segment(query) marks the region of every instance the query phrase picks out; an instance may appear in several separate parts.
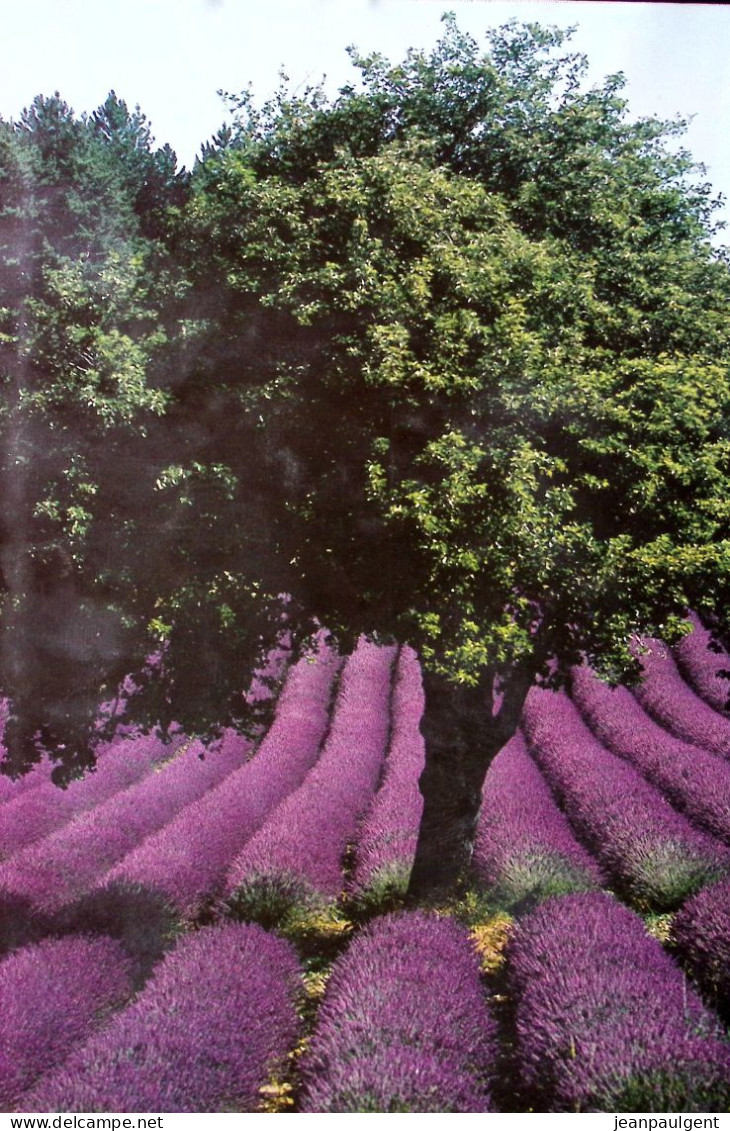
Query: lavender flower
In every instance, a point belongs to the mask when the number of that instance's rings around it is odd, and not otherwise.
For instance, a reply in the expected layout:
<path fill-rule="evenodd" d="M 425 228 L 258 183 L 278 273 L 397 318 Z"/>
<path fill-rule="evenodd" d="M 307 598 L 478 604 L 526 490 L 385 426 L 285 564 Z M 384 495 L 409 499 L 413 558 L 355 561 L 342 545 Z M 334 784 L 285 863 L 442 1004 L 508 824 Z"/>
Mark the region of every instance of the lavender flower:
<path fill-rule="evenodd" d="M 647 638 L 642 643 L 649 650 L 641 655 L 643 679 L 633 691 L 643 708 L 662 725 L 678 738 L 703 747 L 718 754 L 730 757 L 730 719 L 719 714 L 704 702 L 683 680 L 668 647 L 659 640 Z"/>
<path fill-rule="evenodd" d="M 357 823 L 375 791 L 385 755 L 389 725 L 390 680 L 395 651 L 362 641 L 344 668 L 330 730 L 321 758 L 297 791 L 289 796 L 270 816 L 232 864 L 227 876 L 224 893 L 239 914 L 248 916 L 261 902 L 273 908 L 269 917 L 275 920 L 290 903 L 327 902 L 336 900 L 343 888 L 342 860 L 349 842 L 354 838 Z"/>
<path fill-rule="evenodd" d="M 248 704 L 253 705 L 271 700 L 279 690 L 291 656 L 291 640 L 290 633 L 285 630 L 280 633 L 276 646 L 270 650 L 262 667 L 255 671 L 245 697 Z"/>
<path fill-rule="evenodd" d="M 602 886 L 603 877 L 595 861 L 575 839 L 566 818 L 557 805 L 545 780 L 527 751 L 523 736 L 518 733 L 497 756 L 489 770 L 484 784 L 482 808 L 473 857 L 473 872 L 479 886 L 488 889 L 495 903 L 510 910 L 521 909 L 550 895 Z"/>
<path fill-rule="evenodd" d="M 702 699 L 717 711 L 727 714 L 730 709 L 730 680 L 719 673 L 723 671 L 730 672 L 730 656 L 713 641 L 711 632 L 706 628 L 696 614 L 690 613 L 688 618 L 692 626 L 692 632 L 683 638 L 673 649 L 674 657 L 683 676 Z"/>
<path fill-rule="evenodd" d="M 730 1023 L 730 881 L 726 880 L 706 888 L 687 901 L 675 918 L 672 925 L 673 940 L 682 961 L 693 977 L 711 1000 L 716 1003 L 726 1020 Z"/>
<path fill-rule="evenodd" d="M 63 1061 L 75 1045 L 91 1036 L 111 1009 L 125 1001 L 131 994 L 129 963 L 119 943 L 109 938 L 76 936 L 60 939 L 48 939 L 18 951 L 0 963 L 0 1108 L 6 1112 L 17 1104 L 22 1093 L 41 1075 Z"/>
<path fill-rule="evenodd" d="M 241 766 L 252 750 L 252 743 L 229 731 L 217 747 L 206 752 L 197 741 L 158 770 L 67 824 L 53 834 L 17 853 L 0 868 L 0 882 L 5 888 L 28 898 L 36 909 L 51 913 L 79 896 L 145 838 L 172 820 L 176 813 Z"/>
<path fill-rule="evenodd" d="M 653 721 L 627 689 L 620 687 L 612 689 L 600 680 L 586 667 L 573 668 L 571 676 L 572 697 L 596 737 L 613 752 L 631 762 L 646 778 L 663 791 L 675 807 L 686 814 L 688 818 L 725 842 L 730 844 L 730 765 L 725 759 L 675 738 Z"/>
<path fill-rule="evenodd" d="M 372 1053 L 352 1058 L 343 1066 L 334 1066 L 327 1079 L 311 1080 L 302 1111 L 312 1113 L 481 1113 L 494 1110 L 485 1091 L 457 1059 L 393 1041 L 380 1055 Z"/>
<path fill-rule="evenodd" d="M 25 774 L 19 778 L 13 779 L 4 774 L 0 773 L 0 805 L 10 801 L 35 788 L 42 783 L 48 781 L 54 764 L 45 757 Z M 3 761 L 6 751 L 4 746 L 0 742 L 0 764 Z"/>
<path fill-rule="evenodd" d="M 533 755 L 562 804 L 574 829 L 627 897 L 641 907 L 670 911 L 696 890 L 730 871 L 730 851 L 711 837 L 692 828 L 687 819 L 675 811 L 663 795 L 626 762 L 612 754 L 595 739 L 566 694 L 535 688 L 529 692 L 523 713 L 523 725 Z"/>
<path fill-rule="evenodd" d="M 302 1064 L 304 1091 L 302 1112 L 485 1112 L 493 1109 L 488 1095 L 497 1055 L 496 1028 L 481 986 L 478 965 L 465 929 L 454 922 L 417 912 L 381 917 L 359 933 L 333 969 L 310 1048 Z"/>
<path fill-rule="evenodd" d="M 656 940 L 646 934 L 642 920 L 605 893 L 585 893 L 551 899 L 519 923 L 509 949 L 511 990 L 516 999 L 516 1053 L 527 1101 L 539 1110 L 576 1111 L 725 1111 L 730 1100 L 730 1046 L 722 1038 L 722 1028 L 687 984 L 682 973 Z"/>
<path fill-rule="evenodd" d="M 424 705 L 424 700 L 419 661 L 413 650 L 406 647 L 401 650 L 398 661 L 395 687 L 393 692 L 391 738 L 385 768 L 384 779 L 360 828 L 356 848 L 355 867 L 347 890 L 359 901 L 371 895 L 382 897 L 387 892 L 405 892 L 414 858 L 423 803 L 417 782 L 425 762 L 425 746 L 419 727 Z"/>
<path fill-rule="evenodd" d="M 169 900 L 174 909 L 185 918 L 196 918 L 207 901 L 215 895 L 233 859 L 271 811 L 298 785 L 316 760 L 327 728 L 332 688 L 341 661 L 323 645 L 315 655 L 301 660 L 291 669 L 278 702 L 275 719 L 254 758 L 184 809 L 165 827 L 147 839 L 107 873 L 99 887 L 138 886 L 154 889 Z"/>
<path fill-rule="evenodd" d="M 294 1045 L 299 1027 L 294 1005 L 300 984 L 298 963 L 291 945 L 251 924 L 228 924 L 188 934 L 162 962 L 132 1005 L 116 1016 L 106 1029 L 76 1050 L 61 1068 L 46 1075 L 22 1100 L 23 1110 L 86 1112 L 186 1112 L 257 1111 L 260 1103 L 260 1089 Z"/>
<path fill-rule="evenodd" d="M 51 833 L 81 813 L 87 811 L 143 778 L 155 764 L 171 754 L 171 747 L 153 735 L 117 740 L 102 749 L 95 769 L 62 790 L 48 779 L 7 802 L 2 809 L 2 823 L 0 827 L 0 860 Z"/>

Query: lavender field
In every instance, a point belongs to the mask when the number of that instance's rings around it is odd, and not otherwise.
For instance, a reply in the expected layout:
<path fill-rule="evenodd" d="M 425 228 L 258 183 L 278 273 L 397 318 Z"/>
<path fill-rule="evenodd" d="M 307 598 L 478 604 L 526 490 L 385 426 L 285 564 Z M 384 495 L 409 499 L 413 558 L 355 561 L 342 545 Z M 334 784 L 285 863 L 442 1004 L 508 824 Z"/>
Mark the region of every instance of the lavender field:
<path fill-rule="evenodd" d="M 718 669 L 730 667 L 728 657 L 707 648 L 708 633 L 694 617 L 695 632 L 672 651 L 652 640 L 641 689 L 609 689 L 587 667 L 572 670 L 567 691 L 531 690 L 519 731 L 495 759 L 486 779 L 470 889 L 448 906 L 415 909 L 404 900 L 421 814 L 423 690 L 414 652 L 362 641 L 351 656 L 339 657 L 320 639 L 315 652 L 290 665 L 284 648 L 270 663 L 278 684 L 275 709 L 270 730 L 248 740 L 229 732 L 208 749 L 179 735 L 171 745 L 127 731 L 103 750 L 97 770 L 59 791 L 44 764 L 16 783 L 0 778 L 0 1097 L 7 1111 L 254 1112 L 726 1111 L 730 1103 L 730 722 Z"/>

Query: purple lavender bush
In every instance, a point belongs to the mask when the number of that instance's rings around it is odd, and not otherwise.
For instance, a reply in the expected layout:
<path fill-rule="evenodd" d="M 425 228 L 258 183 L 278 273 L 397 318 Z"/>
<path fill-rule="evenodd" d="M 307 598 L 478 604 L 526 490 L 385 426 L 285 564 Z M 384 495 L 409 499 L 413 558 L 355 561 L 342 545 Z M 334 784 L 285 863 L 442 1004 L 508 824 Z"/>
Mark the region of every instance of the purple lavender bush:
<path fill-rule="evenodd" d="M 606 893 L 583 893 L 550 899 L 519 923 L 508 950 L 510 986 L 516 1001 L 516 1055 L 525 1102 L 541 1111 L 725 1111 L 730 1100 L 730 1048 L 717 1019 L 706 1009 L 678 967 L 657 942 L 647 934 L 641 919 Z"/>
<path fill-rule="evenodd" d="M 497 756 L 489 770 L 484 784 L 482 807 L 473 856 L 472 871 L 477 886 L 488 891 L 492 902 L 501 909 L 520 912 L 551 895 L 596 888 L 603 884 L 603 876 L 596 862 L 576 840 L 566 818 L 559 808 L 545 780 L 527 750 L 523 736 L 519 732 Z"/>
<path fill-rule="evenodd" d="M 391 736 L 383 781 L 360 827 L 355 852 L 355 865 L 347 886 L 348 894 L 359 903 L 373 903 L 379 907 L 392 896 L 405 894 L 414 857 L 423 805 L 418 783 L 425 759 L 425 744 L 419 728 L 424 704 L 420 667 L 416 654 L 411 648 L 404 647 L 399 654 L 392 704 Z"/>
<path fill-rule="evenodd" d="M 409 1045 L 394 1042 L 388 1046 L 387 1056 L 365 1055 L 348 1061 L 346 1071 L 334 1069 L 328 1082 L 313 1083 L 305 1099 L 302 1111 L 313 1113 L 431 1113 L 439 1112 L 479 1113 L 493 1110 L 484 1090 L 456 1060 L 418 1050 Z"/>
<path fill-rule="evenodd" d="M 23 1092 L 32 1086 L 38 1078 L 64 1060 L 76 1044 L 89 1038 L 113 1009 L 131 996 L 129 962 L 117 941 L 103 937 L 78 936 L 59 939 L 48 939 L 15 952 L 0 964 L 0 1109 L 7 1112 L 17 1105 Z"/>
<path fill-rule="evenodd" d="M 48 779 L 3 805 L 0 827 L 0 859 L 4 859 L 28 845 L 45 837 L 80 814 L 102 803 L 115 794 L 139 781 L 152 770 L 153 766 L 171 755 L 175 747 L 167 745 L 153 734 L 117 740 L 104 748 L 99 754 L 97 766 L 83 777 L 72 781 L 67 788 L 61 789 Z"/>
<path fill-rule="evenodd" d="M 55 912 L 81 895 L 137 845 L 173 819 L 177 812 L 212 788 L 242 765 L 253 750 L 252 742 L 229 731 L 216 747 L 206 751 L 200 742 L 195 742 L 155 772 L 73 820 L 50 836 L 27 847 L 0 866 L 0 883 L 8 889 L 28 898 L 35 908 L 48 913 Z"/>
<path fill-rule="evenodd" d="M 184 808 L 163 829 L 149 837 L 104 876 L 95 890 L 140 889 L 159 892 L 183 919 L 194 919 L 217 893 L 230 864 L 272 810 L 300 784 L 318 756 L 327 729 L 333 686 L 341 661 L 324 644 L 317 653 L 301 660 L 290 670 L 278 702 L 274 721 L 252 760 L 226 777 L 224 781 Z"/>
<path fill-rule="evenodd" d="M 0 773 L 0 806 L 19 797 L 28 791 L 49 780 L 53 767 L 53 763 L 45 757 L 25 774 L 19 778 L 13 779 L 4 774 Z M 2 763 L 6 751 L 4 746 L 0 742 L 0 763 Z"/>
<path fill-rule="evenodd" d="M 137 998 L 101 1032 L 74 1051 L 62 1067 L 45 1075 L 21 1100 L 24 1111 L 101 1112 L 188 1112 L 257 1111 L 261 1102 L 260 1090 L 297 1042 L 298 1022 L 295 1005 L 301 983 L 298 961 L 291 945 L 251 924 L 227 924 L 188 934 L 162 962 Z"/>
<path fill-rule="evenodd" d="M 696 614 L 690 612 L 688 619 L 692 626 L 692 632 L 683 638 L 673 649 L 674 658 L 683 676 L 701 698 L 717 711 L 727 715 L 730 711 L 730 680 L 720 672 L 730 672 L 730 656 L 713 640 L 711 632 L 704 626 Z"/>
<path fill-rule="evenodd" d="M 682 678 L 668 646 L 654 638 L 643 638 L 642 643 L 647 650 L 641 653 L 642 681 L 632 690 L 643 708 L 676 737 L 705 748 L 717 754 L 730 758 L 730 720 L 708 706 L 687 684 Z"/>
<path fill-rule="evenodd" d="M 730 844 L 730 763 L 719 756 L 675 738 L 653 721 L 630 692 L 624 687 L 611 688 L 592 673 L 590 668 L 583 666 L 572 669 L 571 692 L 573 700 L 596 737 L 614 753 L 626 759 L 667 796 L 671 803 L 693 822 Z"/>
<path fill-rule="evenodd" d="M 334 966 L 310 1046 L 302 1061 L 303 1112 L 485 1112 L 493 1110 L 489 1094 L 498 1053 L 496 1025 L 481 986 L 478 963 L 465 929 L 452 920 L 435 918 L 419 911 L 385 916 L 360 931 Z"/>
<path fill-rule="evenodd" d="M 328 737 L 320 759 L 297 790 L 274 811 L 233 862 L 226 879 L 224 895 L 233 914 L 245 918 L 258 918 L 269 925 L 279 921 L 295 906 L 319 906 L 333 903 L 341 895 L 344 883 L 342 865 L 347 846 L 355 839 L 357 824 L 375 793 L 384 760 L 388 740 L 390 688 L 395 651 L 362 640 L 345 665 Z"/>
<path fill-rule="evenodd" d="M 719 1009 L 726 1021 L 730 1024 L 730 881 L 723 881 L 705 889 L 686 902 L 673 921 L 671 930 L 673 943 L 683 964 L 706 995 Z"/>
<path fill-rule="evenodd" d="M 291 639 L 289 631 L 283 630 L 280 634 L 276 645 L 268 653 L 262 667 L 255 671 L 245 697 L 246 701 L 251 705 L 267 702 L 275 698 L 279 693 L 291 656 Z"/>
<path fill-rule="evenodd" d="M 574 829 L 627 899 L 643 909 L 667 911 L 678 907 L 689 895 L 730 872 L 730 850 L 710 836 L 694 829 L 669 803 L 662 793 L 625 761 L 609 752 L 591 733 L 567 695 L 535 687 L 529 692 L 523 713 L 523 726 L 532 753 L 554 791 Z"/>

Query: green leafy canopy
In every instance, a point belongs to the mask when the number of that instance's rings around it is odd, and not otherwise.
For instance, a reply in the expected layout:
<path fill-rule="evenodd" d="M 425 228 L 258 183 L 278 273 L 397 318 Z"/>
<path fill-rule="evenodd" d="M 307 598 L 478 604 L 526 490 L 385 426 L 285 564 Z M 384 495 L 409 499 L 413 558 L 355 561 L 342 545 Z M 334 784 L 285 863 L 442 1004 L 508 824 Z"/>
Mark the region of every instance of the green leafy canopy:
<path fill-rule="evenodd" d="M 283 480 L 284 517 L 278 531 L 291 564 L 290 590 L 332 624 L 388 632 L 415 643 L 428 663 L 457 681 L 478 682 L 486 669 L 507 675 L 516 663 L 542 669 L 551 655 L 570 662 L 584 652 L 613 675 L 635 668 L 628 644 L 633 632 L 674 634 L 686 605 L 721 608 L 727 581 L 727 267 L 709 245 L 711 208 L 708 189 L 690 182 L 691 159 L 669 145 L 681 124 L 630 120 L 618 76 L 587 90 L 582 57 L 559 53 L 566 37 L 558 31 L 511 25 L 492 34 L 487 55 L 449 19 L 443 40 L 430 56 L 412 51 L 400 66 L 353 55 L 362 77 L 330 103 L 317 90 L 295 99 L 284 92 L 258 113 L 242 98 L 232 133 L 204 165 L 191 205 L 191 221 L 212 255 L 204 267 L 207 287 L 227 294 L 226 340 L 239 342 L 230 393 L 252 422 L 256 458 Z"/>

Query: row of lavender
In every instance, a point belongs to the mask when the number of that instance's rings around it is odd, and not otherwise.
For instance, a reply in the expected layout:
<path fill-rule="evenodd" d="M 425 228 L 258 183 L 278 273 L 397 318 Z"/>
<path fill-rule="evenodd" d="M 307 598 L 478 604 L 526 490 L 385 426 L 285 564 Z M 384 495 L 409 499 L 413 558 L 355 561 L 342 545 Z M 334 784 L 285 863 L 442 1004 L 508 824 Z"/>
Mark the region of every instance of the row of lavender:
<path fill-rule="evenodd" d="M 477 960 L 465 928 L 454 922 L 415 912 L 381 917 L 359 932 L 334 967 L 318 1014 L 315 1031 L 302 1065 L 303 1092 L 300 1109 L 305 1112 L 336 1113 L 361 1112 L 487 1112 L 494 1109 L 490 1094 L 500 1056 L 497 1024 L 481 985 Z"/>
<path fill-rule="evenodd" d="M 483 1112 L 495 1109 L 495 1092 L 503 1107 L 550 1111 L 661 1111 L 725 1112 L 730 1104 L 730 1044 L 717 1017 L 702 1002 L 676 963 L 648 933 L 640 917 L 603 891 L 551 898 L 519 922 L 507 950 L 507 979 L 511 1011 L 502 1021 L 511 1037 L 505 1050 L 491 1002 L 485 998 L 463 927 L 417 913 L 385 916 L 360 933 L 334 967 L 308 1053 L 303 1060 L 302 1112 Z"/>
<path fill-rule="evenodd" d="M 675 945 L 688 970 L 725 1015 L 730 1018 L 730 881 L 717 882 L 729 869 L 730 763 L 719 753 L 696 744 L 713 730 L 715 739 L 730 722 L 706 706 L 680 678 L 669 652 L 654 643 L 648 660 L 645 692 L 612 691 L 585 668 L 573 671 L 571 703 L 567 696 L 535 689 L 529 697 L 523 720 L 531 751 L 519 733 L 498 756 L 488 774 L 474 860 L 474 877 L 496 904 L 518 912 L 551 895 L 611 886 L 643 910 L 674 910 L 695 892 L 676 921 Z M 385 779 L 360 834 L 349 894 L 364 902 L 372 895 L 376 904 L 389 888 L 404 889 L 415 846 L 420 810 L 417 780 L 424 748 L 417 726 L 423 704 L 416 658 L 406 649 L 401 653 L 394 696 L 392 739 Z M 707 648 L 709 634 L 696 624 L 697 638 L 686 637 L 679 649 L 683 671 L 699 691 L 711 686 L 718 707 L 727 681 L 715 673 L 730 665 L 729 657 Z M 695 745 L 658 725 L 639 703 L 639 697 L 660 716 L 663 678 L 673 690 L 674 716 L 681 719 L 681 733 L 694 738 Z"/>
<path fill-rule="evenodd" d="M 318 760 L 300 787 L 277 808 L 232 862 L 226 878 L 224 894 L 236 913 L 266 912 L 267 906 L 274 912 L 281 902 L 314 907 L 335 902 L 343 891 L 342 861 L 349 842 L 353 839 L 357 825 L 376 793 L 387 749 L 390 719 L 391 676 L 396 650 L 362 642 L 345 667 L 327 739 Z"/>
<path fill-rule="evenodd" d="M 533 687 L 528 696 L 523 713 L 523 726 L 531 751 L 578 836 L 600 862 L 616 890 L 630 902 L 645 910 L 672 911 L 696 890 L 730 872 L 730 848 L 695 827 L 669 803 L 665 795 L 626 760 L 610 752 L 592 733 L 567 694 Z"/>
<path fill-rule="evenodd" d="M 519 735 L 498 755 L 485 783 L 483 810 L 474 857 L 475 877 L 497 904 L 517 909 L 550 894 L 601 886 L 604 878 L 597 864 L 575 839 L 546 782 Z M 349 897 L 359 903 L 380 905 L 390 893 L 404 893 L 415 850 L 422 805 L 417 785 L 425 754 L 419 723 L 424 705 L 419 665 L 413 650 L 404 648 L 399 655 L 393 696 L 391 740 L 382 784 L 359 830 L 354 867 L 346 885 Z"/>
<path fill-rule="evenodd" d="M 513 1007 L 511 1053 L 505 1056 L 496 1015 L 480 981 L 478 964 L 465 927 L 419 912 L 384 916 L 359 932 L 334 967 L 308 1049 L 301 1060 L 300 1112 L 484 1112 L 495 1110 L 495 1091 L 504 1107 L 551 1111 L 725 1111 L 730 1103 L 730 1046 L 719 1024 L 639 918 L 604 892 L 553 897 L 520 921 L 508 949 L 508 982 Z M 129 964 L 117 943 L 103 938 L 52 939 L 19 952 L 0 964 L 1 1099 L 7 1110 L 93 1112 L 126 1111 L 204 1112 L 261 1110 L 265 1091 L 285 1071 L 302 1031 L 296 1008 L 301 991 L 300 968 L 292 947 L 254 924 L 226 924 L 187 934 L 161 963 L 138 996 L 130 1001 Z"/>
<path fill-rule="evenodd" d="M 515 1003 L 515 1053 L 526 1102 L 539 1111 L 726 1111 L 730 1102 L 730 1044 L 716 1016 L 705 1007 L 677 965 L 656 940 L 648 935 L 640 918 L 605 892 L 571 895 L 544 903 L 518 924 L 509 949 L 509 984 Z"/>
<path fill-rule="evenodd" d="M 684 681 L 673 654 L 662 641 L 651 639 L 642 641 L 641 657 L 643 677 L 635 692 L 642 706 L 670 732 L 680 738 L 726 757 L 730 756 L 730 720 L 721 705 L 724 684 L 726 702 L 730 693 L 730 683 L 719 674 L 730 669 L 730 659 L 725 652 L 710 650 L 711 637 L 696 623 L 694 631 L 681 642 L 676 651 L 676 658 L 695 686 L 710 696 L 709 704 Z"/>
<path fill-rule="evenodd" d="M 92 805 L 87 795 L 104 782 L 101 774 L 77 783 L 79 813 L 44 839 L 20 837 L 0 873 L 6 896 L 23 899 L 35 912 L 56 913 L 90 890 L 121 892 L 140 888 L 159 893 L 183 919 L 194 919 L 219 886 L 242 910 L 257 892 L 331 903 L 340 894 L 342 854 L 377 787 L 387 744 L 392 651 L 363 644 L 346 666 L 329 735 L 320 756 L 339 661 L 326 651 L 294 667 L 284 688 L 273 726 L 250 762 L 250 744 L 229 734 L 219 750 L 202 761 L 196 744 L 135 782 Z M 492 773 L 477 857 L 486 883 L 513 886 L 520 874 L 558 869 L 569 888 L 600 883 L 601 875 L 572 838 L 545 785 L 524 750 L 506 750 Z M 418 724 L 422 708 L 420 673 L 415 655 L 405 648 L 398 659 L 387 770 L 359 836 L 356 866 L 349 882 L 349 894 L 357 899 L 395 879 L 397 887 L 404 887 L 414 850 L 421 804 L 417 783 L 424 755 Z M 46 786 L 38 786 L 32 798 L 17 798 L 5 812 L 22 809 L 33 819 L 48 803 Z M 130 773 L 125 751 L 117 751 L 116 774 Z M 199 829 L 206 831 L 204 852 L 196 844 Z M 308 818 L 314 808 L 324 817 L 319 826 Z M 136 768 L 137 743 L 131 743 L 131 763 Z"/>
<path fill-rule="evenodd" d="M 217 1112 L 227 1110 L 257 1111 L 261 1104 L 261 1090 L 292 1050 L 300 1028 L 296 1007 L 301 985 L 299 966 L 293 947 L 255 925 L 228 924 L 187 934 L 163 960 L 139 994 L 132 999 L 131 964 L 118 943 L 105 937 L 78 936 L 44 941 L 16 952 L 0 964 L 0 1094 L 3 1110 L 97 1112 Z"/>
<path fill-rule="evenodd" d="M 145 884 L 144 867 L 152 855 L 155 866 L 151 888 L 183 915 L 193 917 L 244 842 L 286 794 L 298 785 L 315 760 L 328 723 L 330 701 L 340 661 L 324 647 L 291 670 L 279 702 L 275 721 L 252 759 L 252 742 L 229 733 L 216 749 L 205 751 L 195 742 L 173 758 L 142 775 L 140 780 L 116 790 L 93 806 L 79 807 L 75 817 L 44 838 L 35 838 L 28 846 L 22 836 L 0 869 L 0 887 L 5 902 L 22 900 L 35 914 L 60 912 L 91 891 L 111 891 L 110 884 L 141 888 Z M 46 803 L 46 787 L 42 785 L 3 806 L 3 813 L 16 808 L 33 817 Z M 125 746 L 106 758 L 120 774 L 128 773 L 128 751 Z M 95 774 L 74 784 L 87 795 L 103 772 L 101 766 Z M 196 843 L 201 826 L 207 830 L 207 854 L 202 859 Z M 271 660 L 279 669 L 285 664 L 284 650 Z M 250 813 L 242 812 L 248 802 Z"/>
<path fill-rule="evenodd" d="M 147 772 L 157 750 L 152 739 L 141 742 L 148 759 L 140 772 L 135 742 L 124 756 L 109 760 L 108 786 L 103 771 L 75 784 L 77 818 L 69 823 L 62 804 L 53 814 L 49 825 L 62 824 L 58 832 L 37 842 L 57 793 L 48 781 L 4 806 L 4 826 L 12 857 L 0 875 L 4 888 L 42 911 L 56 910 L 98 883 L 147 885 L 164 893 L 181 915 L 194 918 L 226 872 L 225 893 L 242 905 L 263 888 L 331 900 L 339 894 L 341 853 L 376 786 L 386 744 L 390 652 L 362 644 L 343 688 L 360 672 L 360 709 L 347 711 L 344 698 L 335 715 L 334 732 L 315 771 L 331 688 L 322 669 L 318 718 L 309 717 L 311 737 L 297 727 L 296 691 L 283 697 L 283 708 L 254 762 L 248 765 L 249 745 L 230 735 L 221 752 L 202 763 L 194 746 L 155 774 Z M 688 827 L 645 781 L 586 735 L 568 702 L 535 691 L 524 716 L 534 755 L 582 838 L 597 851 L 606 872 L 630 897 L 658 906 L 670 906 L 696 887 L 717 877 L 727 868 L 727 852 Z M 602 883 L 602 873 L 577 843 L 519 737 L 496 761 L 487 783 L 485 813 L 475 859 L 477 876 L 506 903 Z M 717 757 L 672 739 L 651 722 L 628 692 L 608 706 L 613 694 L 577 672 L 573 690 L 592 726 L 624 759 L 631 758 L 690 817 L 727 841 L 728 768 Z M 423 705 L 416 657 L 406 648 L 399 658 L 387 774 L 362 831 L 350 891 L 356 898 L 390 883 L 402 887 L 411 862 L 420 812 L 417 778 L 424 754 L 417 723 Z M 302 852 L 301 838 L 313 829 L 306 816 L 314 804 L 328 813 L 327 833 L 313 836 Z M 202 825 L 211 831 L 204 856 L 185 851 L 192 831 Z M 274 752 L 284 744 L 303 755 L 281 782 L 282 759 Z M 601 770 L 605 788 L 585 789 L 588 755 Z M 671 763 L 661 758 L 661 742 L 673 743 Z M 347 760 L 341 751 L 356 747 L 366 755 Z M 142 780 L 120 789 L 129 774 L 141 772 Z M 689 759 L 703 774 L 688 775 Z M 317 702 L 317 687 L 304 690 Z M 287 827 L 287 845 L 277 830 Z M 357 710 L 366 712 L 357 729 Z M 241 815 L 240 804 L 256 811 Z M 613 797 L 612 813 L 604 802 Z M 594 707 L 600 698 L 603 716 Z"/>
<path fill-rule="evenodd" d="M 188 933 L 159 965 L 137 998 L 131 999 L 130 964 L 116 941 L 82 936 L 48 941 L 23 949 L 0 964 L 0 1098 L 6 1110 L 92 1112 L 126 1111 L 205 1112 L 262 1110 L 265 1092 L 285 1069 L 302 1031 L 296 1008 L 303 988 L 293 947 L 253 924 L 228 924 Z M 480 983 L 479 966 L 465 927 L 417 913 L 379 919 L 357 936 L 333 972 L 311 1045 L 302 1062 L 301 1111 L 341 1112 L 354 1111 L 479 1112 L 493 1110 L 489 1094 L 499 1055 L 497 1028 Z"/>

